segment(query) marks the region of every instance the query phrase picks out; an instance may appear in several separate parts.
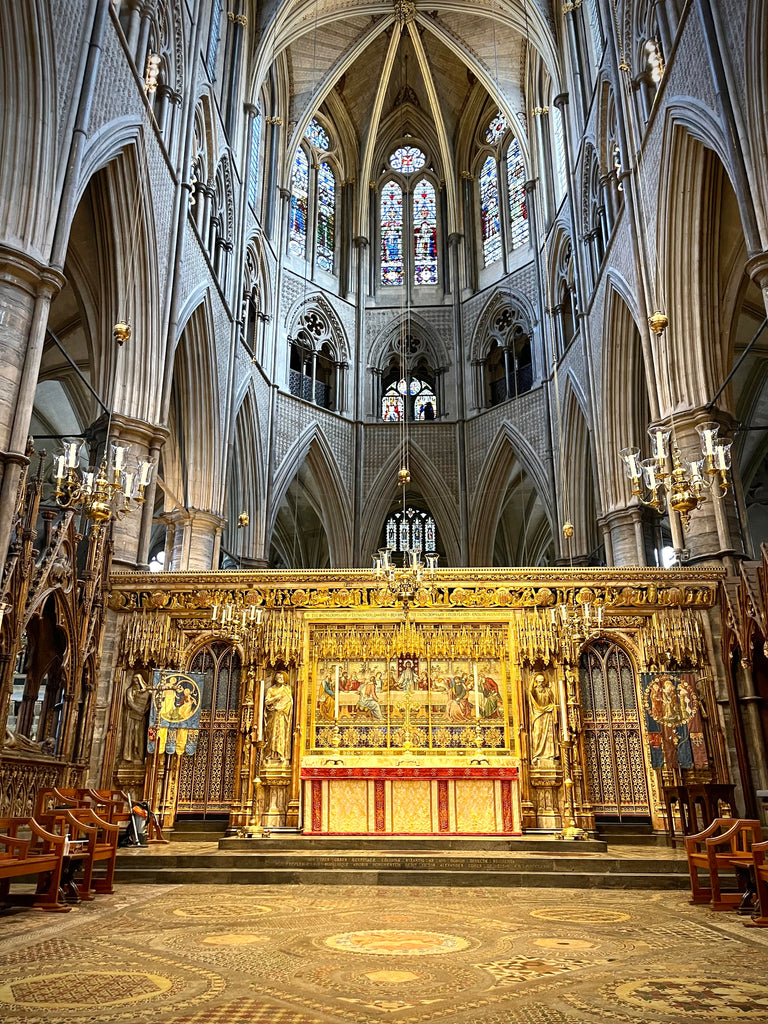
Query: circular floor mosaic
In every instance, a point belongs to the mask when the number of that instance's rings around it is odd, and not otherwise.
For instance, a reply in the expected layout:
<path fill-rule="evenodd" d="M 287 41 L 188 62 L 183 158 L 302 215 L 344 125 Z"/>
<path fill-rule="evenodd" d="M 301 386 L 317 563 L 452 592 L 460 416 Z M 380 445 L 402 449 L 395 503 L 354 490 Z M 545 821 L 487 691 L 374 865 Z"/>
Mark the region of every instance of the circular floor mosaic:
<path fill-rule="evenodd" d="M 765 1022 L 768 1018 L 768 986 L 739 980 L 719 979 L 654 978 L 627 982 L 615 988 L 614 995 L 617 1000 L 648 1011 L 667 1014 L 676 1013 L 701 1021 L 734 1019 Z"/>
<path fill-rule="evenodd" d="M 68 971 L 35 976 L 0 985 L 0 1003 L 20 1008 L 48 1008 L 57 1007 L 64 1012 L 85 1006 L 92 1007 L 95 1001 L 94 993 L 98 991 L 98 1007 L 113 1007 L 155 998 L 171 989 L 173 983 L 171 979 L 160 975 L 134 971 L 90 971 Z"/>
<path fill-rule="evenodd" d="M 467 949 L 470 945 L 469 940 L 459 936 L 449 934 L 423 931 L 401 930 L 369 930 L 336 934 L 325 939 L 325 945 L 341 951 L 378 955 L 403 955 L 418 956 L 451 953 Z"/>

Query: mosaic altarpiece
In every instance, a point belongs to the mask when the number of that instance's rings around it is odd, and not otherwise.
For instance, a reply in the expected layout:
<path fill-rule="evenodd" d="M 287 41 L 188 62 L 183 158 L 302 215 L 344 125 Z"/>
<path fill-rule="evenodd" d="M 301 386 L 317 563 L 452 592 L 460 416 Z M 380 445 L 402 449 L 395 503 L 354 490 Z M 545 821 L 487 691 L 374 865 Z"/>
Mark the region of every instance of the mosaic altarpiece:
<path fill-rule="evenodd" d="M 727 769 L 715 703 L 711 627 L 721 575 L 717 570 L 599 570 L 440 570 L 405 611 L 372 574 L 360 572 L 254 572 L 114 576 L 111 604 L 122 640 L 115 652 L 115 687 L 109 718 L 102 784 L 143 784 L 169 827 L 177 816 L 228 815 L 232 831 L 288 826 L 310 832 L 518 833 L 528 828 L 561 829 L 566 823 L 593 829 L 596 817 L 643 817 L 663 828 L 662 782 L 680 780 L 665 768 L 652 768 L 638 681 L 642 673 L 680 669 L 695 676 L 707 755 L 695 767 L 696 780 L 726 781 Z M 122 695 L 135 674 L 162 668 L 188 670 L 208 666 L 196 760 L 172 755 L 162 763 L 126 764 L 120 760 Z M 562 604 L 587 613 L 587 629 L 575 638 L 562 630 L 559 617 Z M 214 606 L 236 608 L 243 628 L 227 630 L 212 616 Z M 245 623 L 252 608 L 263 610 L 262 622 L 249 631 Z M 286 739 L 274 741 L 277 707 Z M 600 607 L 599 629 L 588 619 Z M 214 666 L 227 664 L 221 680 Z"/>

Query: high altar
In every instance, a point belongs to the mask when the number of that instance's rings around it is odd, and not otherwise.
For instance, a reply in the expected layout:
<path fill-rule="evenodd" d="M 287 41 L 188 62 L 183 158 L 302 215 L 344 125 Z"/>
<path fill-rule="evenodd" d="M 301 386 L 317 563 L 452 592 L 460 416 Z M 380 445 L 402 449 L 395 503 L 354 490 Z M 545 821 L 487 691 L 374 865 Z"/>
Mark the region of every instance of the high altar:
<path fill-rule="evenodd" d="M 664 827 L 663 782 L 728 780 L 709 667 L 714 661 L 709 624 L 721 575 L 720 570 L 557 570 L 441 570 L 403 606 L 370 572 L 253 572 L 114 576 L 110 608 L 120 621 L 120 643 L 113 651 L 116 686 L 108 717 L 104 783 L 144 792 L 168 827 L 182 817 L 227 817 L 231 829 L 243 835 L 284 827 L 309 835 L 517 835 L 528 829 L 593 829 L 596 817 L 643 818 Z M 128 710 L 130 688 L 155 700 L 146 759 L 134 755 L 137 712 Z M 168 742 L 173 727 L 161 715 L 180 718 L 195 711 L 180 739 Z"/>

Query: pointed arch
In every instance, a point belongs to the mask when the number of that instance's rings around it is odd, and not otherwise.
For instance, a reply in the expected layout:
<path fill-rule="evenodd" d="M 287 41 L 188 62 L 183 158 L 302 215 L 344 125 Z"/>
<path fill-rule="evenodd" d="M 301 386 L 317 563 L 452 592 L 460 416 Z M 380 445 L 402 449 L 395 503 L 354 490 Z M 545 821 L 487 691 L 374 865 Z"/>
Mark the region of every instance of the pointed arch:
<path fill-rule="evenodd" d="M 348 492 L 343 485 L 343 477 L 331 445 L 317 420 L 306 426 L 289 450 L 274 475 L 271 503 L 268 513 L 267 525 L 268 549 L 272 542 L 280 509 L 291 485 L 298 477 L 301 469 L 306 466 L 312 476 L 308 497 L 319 518 L 327 538 L 331 568 L 349 567 L 352 563 L 352 536 L 351 532 L 352 514 Z"/>
<path fill-rule="evenodd" d="M 437 531 L 443 545 L 448 565 L 461 565 L 459 512 L 457 502 L 448 499 L 444 477 L 423 449 L 412 438 L 409 447 L 409 464 L 412 490 L 420 493 L 435 521 Z M 365 559 L 379 547 L 379 541 L 386 517 L 396 496 L 403 493 L 397 487 L 397 472 L 400 465 L 400 454 L 396 447 L 391 452 L 368 488 L 364 501 L 361 519 L 361 552 Z"/>
<path fill-rule="evenodd" d="M 263 450 L 260 422 L 253 384 L 250 380 L 239 404 L 235 418 L 235 444 L 229 479 L 227 483 L 227 507 L 226 548 L 246 560 L 262 559 L 266 540 L 266 492 Z M 244 528 L 238 525 L 238 516 L 242 510 L 248 511 L 249 523 Z"/>
<path fill-rule="evenodd" d="M 561 503 L 564 517 L 569 518 L 575 530 L 570 541 L 570 552 L 575 560 L 582 561 L 588 558 L 598 546 L 597 516 L 595 505 L 596 482 L 594 478 L 594 464 L 591 435 L 582 404 L 569 375 L 567 379 L 563 401 L 562 434 L 559 447 L 561 463 L 560 484 L 564 491 Z"/>
<path fill-rule="evenodd" d="M 546 471 L 539 457 L 528 440 L 514 424 L 505 421 L 499 429 L 489 449 L 480 472 L 469 512 L 470 528 L 470 565 L 491 565 L 493 561 L 493 549 L 507 494 L 508 486 L 520 469 L 530 480 L 535 491 L 544 503 L 544 508 L 551 535 L 555 535 L 557 526 L 554 514 L 554 496 L 550 492 Z"/>

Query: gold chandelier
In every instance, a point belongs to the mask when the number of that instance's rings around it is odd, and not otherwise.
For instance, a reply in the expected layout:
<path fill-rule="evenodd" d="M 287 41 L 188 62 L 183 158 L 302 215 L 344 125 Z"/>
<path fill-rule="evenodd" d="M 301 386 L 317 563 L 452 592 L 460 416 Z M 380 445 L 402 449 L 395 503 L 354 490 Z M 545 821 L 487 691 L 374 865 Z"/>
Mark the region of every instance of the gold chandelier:
<path fill-rule="evenodd" d="M 670 428 L 657 425 L 648 429 L 652 445 L 652 457 L 642 461 L 640 449 L 636 447 L 624 447 L 619 453 L 626 466 L 628 476 L 632 483 L 632 492 L 641 503 L 663 514 L 667 508 L 679 514 L 684 528 L 689 528 L 691 512 L 697 510 L 705 499 L 707 489 L 724 497 L 730 488 L 729 472 L 731 465 L 731 450 L 732 442 L 718 439 L 719 424 L 708 421 L 695 426 L 700 438 L 702 458 L 689 460 L 683 457 Z"/>
<path fill-rule="evenodd" d="M 373 566 L 376 578 L 379 582 L 379 593 L 382 598 L 390 597 L 402 604 L 405 612 L 420 590 L 430 591 L 437 567 L 438 554 L 426 554 L 426 566 L 421 560 L 421 548 L 409 548 L 404 551 L 402 568 L 397 566 L 392 562 L 392 548 L 382 547 L 373 556 Z"/>
<path fill-rule="evenodd" d="M 59 508 L 83 513 L 96 529 L 113 520 L 121 520 L 141 506 L 145 500 L 145 490 L 150 481 L 155 463 L 155 459 L 140 459 L 135 462 L 131 459 L 130 446 L 110 439 L 111 416 L 110 412 L 104 456 L 99 466 L 93 465 L 87 471 L 80 468 L 80 453 L 85 441 L 80 438 L 66 441 L 61 452 L 54 457 L 56 488 L 53 496 Z M 113 336 L 118 346 L 118 354 L 132 333 L 129 323 L 119 322 L 113 327 Z"/>

